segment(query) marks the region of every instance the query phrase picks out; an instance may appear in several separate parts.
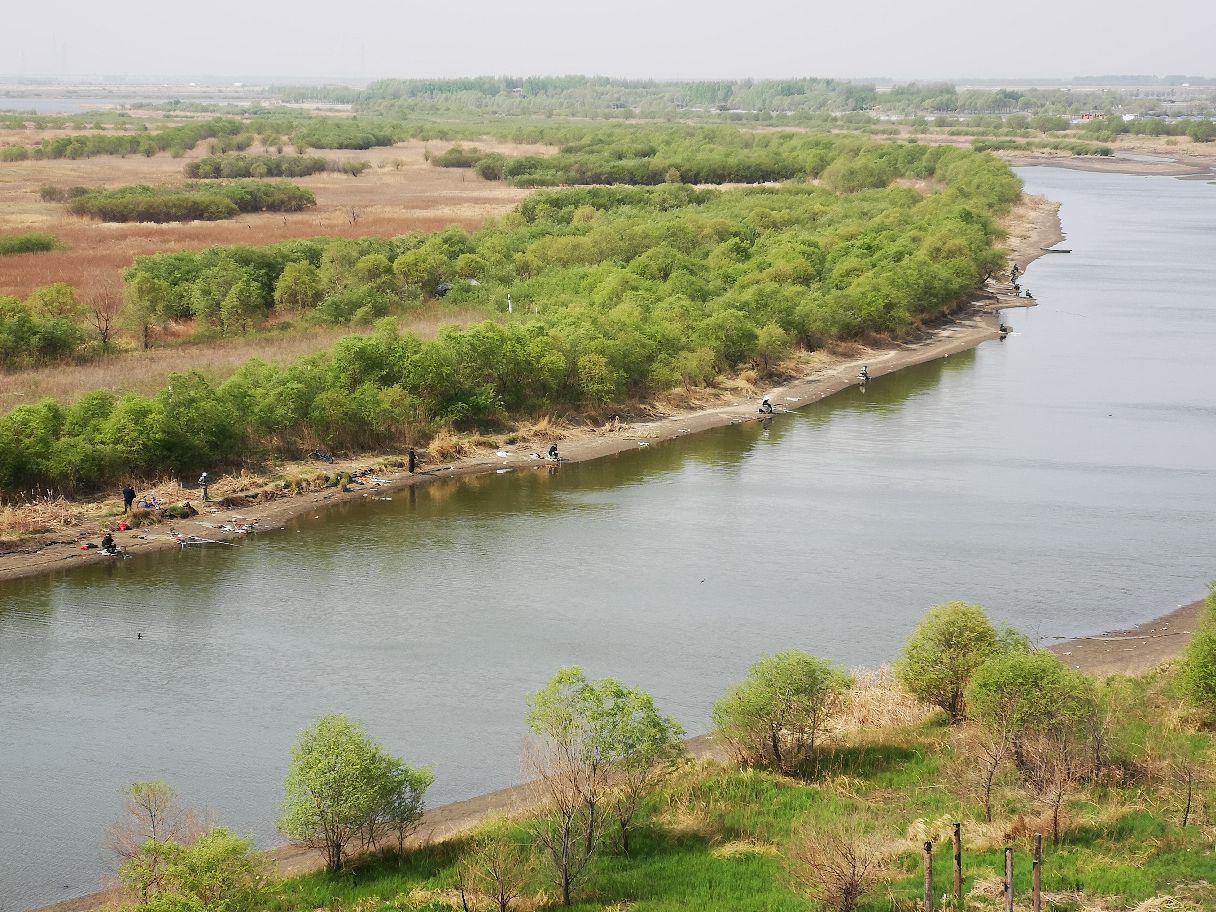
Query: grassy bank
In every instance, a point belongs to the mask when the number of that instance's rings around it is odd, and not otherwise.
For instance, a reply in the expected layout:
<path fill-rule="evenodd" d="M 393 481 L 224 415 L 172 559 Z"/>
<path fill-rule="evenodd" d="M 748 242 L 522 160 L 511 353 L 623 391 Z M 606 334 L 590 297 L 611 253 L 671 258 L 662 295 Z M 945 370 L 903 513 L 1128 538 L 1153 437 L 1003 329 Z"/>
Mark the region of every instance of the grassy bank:
<path fill-rule="evenodd" d="M 1000 908 L 1005 846 L 1015 849 L 1015 893 L 1020 908 L 1027 904 L 1031 883 L 1030 856 L 1033 833 L 1047 833 L 1042 877 L 1048 910 L 1216 909 L 1211 843 L 1216 830 L 1211 791 L 1205 792 L 1186 828 L 1179 825 L 1186 798 L 1181 780 L 1166 769 L 1148 730 L 1153 716 L 1176 719 L 1183 710 L 1172 694 L 1172 674 L 1164 672 L 1108 685 L 1123 690 L 1107 776 L 1078 790 L 1068 801 L 1061 844 L 1053 849 L 1044 807 L 1008 776 L 999 781 L 993 822 L 989 823 L 965 787 L 972 761 L 961 746 L 965 739 L 940 716 L 909 724 L 906 697 L 870 687 L 871 713 L 902 706 L 893 717 L 838 736 L 813 764 L 791 777 L 712 761 L 687 765 L 645 804 L 629 855 L 611 847 L 595 860 L 573 907 L 582 910 L 802 910 L 819 907 L 800 890 L 797 858 L 809 832 L 829 830 L 848 819 L 870 835 L 883 876 L 858 907 L 864 910 L 914 910 L 923 894 L 922 847 L 926 838 L 936 844 L 934 895 L 940 899 L 953 891 L 949 840 L 953 821 L 963 822 L 965 907 L 975 909 Z M 459 908 L 460 867 L 479 845 L 479 832 L 419 850 L 406 855 L 365 858 L 343 877 L 314 874 L 281 882 L 267 909 L 437 910 Z M 526 882 L 520 908 L 537 908 L 556 901 L 551 882 L 537 869 Z M 524 818 L 511 823 L 512 839 L 526 845 L 533 824 Z M 1192 743 L 1210 750 L 1211 735 L 1192 733 Z"/>

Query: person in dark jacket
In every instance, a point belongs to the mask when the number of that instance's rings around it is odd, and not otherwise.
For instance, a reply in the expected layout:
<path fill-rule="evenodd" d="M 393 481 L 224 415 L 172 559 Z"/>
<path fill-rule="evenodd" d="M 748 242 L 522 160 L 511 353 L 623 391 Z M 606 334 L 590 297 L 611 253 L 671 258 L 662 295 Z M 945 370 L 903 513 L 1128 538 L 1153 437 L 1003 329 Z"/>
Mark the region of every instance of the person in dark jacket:
<path fill-rule="evenodd" d="M 124 504 L 123 514 L 128 513 L 130 511 L 136 496 L 136 493 L 132 485 L 129 483 L 122 489 L 122 496 Z"/>
<path fill-rule="evenodd" d="M 410 448 L 408 452 L 408 471 L 411 475 L 415 472 L 417 465 L 417 455 L 414 448 Z"/>

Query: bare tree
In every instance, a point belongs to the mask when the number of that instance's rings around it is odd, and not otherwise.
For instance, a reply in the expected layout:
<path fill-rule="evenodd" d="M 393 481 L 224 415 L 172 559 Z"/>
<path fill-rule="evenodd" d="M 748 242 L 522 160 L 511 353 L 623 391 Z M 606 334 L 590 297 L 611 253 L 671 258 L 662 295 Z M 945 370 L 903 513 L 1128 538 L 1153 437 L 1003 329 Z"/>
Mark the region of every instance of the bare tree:
<path fill-rule="evenodd" d="M 171 841 L 183 845 L 192 844 L 208 827 L 198 814 L 182 806 L 174 788 L 158 780 L 133 782 L 126 791 L 123 817 L 111 827 L 108 837 L 108 845 L 116 855 L 120 866 L 144 855 L 145 846 L 150 842 L 159 844 Z M 158 871 L 154 869 L 147 872 L 141 901 L 146 903 L 150 894 L 158 885 Z"/>
<path fill-rule="evenodd" d="M 552 865 L 556 883 L 561 892 L 564 905 L 571 905 L 573 887 L 585 871 L 593 856 L 595 847 L 594 829 L 586 797 L 588 793 L 588 772 L 577 753 L 558 742 L 551 740 L 545 743 L 532 742 L 525 747 L 523 764 L 529 779 L 534 780 L 538 801 L 545 809 L 532 823 L 532 834 L 545 851 Z"/>
<path fill-rule="evenodd" d="M 104 352 L 108 353 L 111 341 L 117 332 L 123 302 L 120 294 L 107 288 L 92 295 L 87 302 L 90 323 L 97 333 Z"/>
<path fill-rule="evenodd" d="M 1081 780 L 1085 764 L 1083 755 L 1087 746 L 1070 726 L 1048 728 L 1022 740 L 1023 775 L 1024 782 L 1032 797 L 1051 813 L 1053 845 L 1058 847 L 1060 843 L 1062 811 L 1067 800 Z"/>
<path fill-rule="evenodd" d="M 951 779 L 963 795 L 979 801 L 984 809 L 986 822 L 993 821 L 992 796 L 998 776 L 1012 755 L 1012 746 L 1007 727 L 998 720 L 992 725 L 970 724 L 957 731 L 954 740 L 954 762 Z"/>
<path fill-rule="evenodd" d="M 824 828 L 804 829 L 791 852 L 789 859 L 790 874 L 807 895 L 836 912 L 853 912 L 867 892 L 887 877 L 885 853 L 879 840 L 874 835 L 864 833 L 854 821 L 838 821 Z"/>

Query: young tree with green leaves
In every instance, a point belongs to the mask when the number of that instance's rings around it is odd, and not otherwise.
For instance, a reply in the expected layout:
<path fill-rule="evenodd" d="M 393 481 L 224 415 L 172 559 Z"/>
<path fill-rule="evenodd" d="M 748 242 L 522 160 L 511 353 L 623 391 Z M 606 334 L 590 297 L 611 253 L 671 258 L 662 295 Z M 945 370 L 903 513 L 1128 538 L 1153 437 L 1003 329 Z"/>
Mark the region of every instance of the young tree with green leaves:
<path fill-rule="evenodd" d="M 998 634 L 982 608 L 960 601 L 932 606 L 907 641 L 895 667 L 898 680 L 908 692 L 923 702 L 938 706 L 948 713 L 952 723 L 962 722 L 966 716 L 965 691 L 976 670 L 999 651 Z"/>
<path fill-rule="evenodd" d="M 817 742 L 826 731 L 852 681 L 847 672 L 835 664 L 796 650 L 789 650 L 765 657 L 752 666 L 746 681 L 735 685 L 712 709 L 716 735 L 728 745 L 743 764 L 767 766 L 788 773 L 795 772 L 804 763 L 814 757 Z"/>
<path fill-rule="evenodd" d="M 302 732 L 292 750 L 292 760 L 285 782 L 285 799 L 278 829 L 285 835 L 324 854 L 328 872 L 342 871 L 350 846 L 389 823 L 400 832 L 416 823 L 421 814 L 423 794 L 432 781 L 429 771 L 406 768 L 399 759 L 387 756 L 357 723 L 338 713 L 324 716 Z"/>
<path fill-rule="evenodd" d="M 528 756 L 539 781 L 545 786 L 550 804 L 557 808 L 560 825 L 540 836 L 550 849 L 566 905 L 574 879 L 594 853 L 602 805 L 615 797 L 613 808 L 620 826 L 624 848 L 627 852 L 629 830 L 640 802 L 674 761 L 684 754 L 682 726 L 659 713 L 651 695 L 610 678 L 589 681 L 580 667 L 562 668 L 546 686 L 531 698 L 527 720 L 537 739 Z"/>
<path fill-rule="evenodd" d="M 140 336 L 144 350 L 150 348 L 151 327 L 167 322 L 170 312 L 170 286 L 163 280 L 139 271 L 126 283 L 126 304 L 124 312 L 124 319 L 128 326 Z"/>
<path fill-rule="evenodd" d="M 261 907 L 268 886 L 268 867 L 263 856 L 251 851 L 251 841 L 235 835 L 225 828 L 215 826 L 187 844 L 173 840 L 148 840 L 139 853 L 120 868 L 119 875 L 125 886 L 142 899 L 140 906 L 154 912 L 250 912 Z"/>

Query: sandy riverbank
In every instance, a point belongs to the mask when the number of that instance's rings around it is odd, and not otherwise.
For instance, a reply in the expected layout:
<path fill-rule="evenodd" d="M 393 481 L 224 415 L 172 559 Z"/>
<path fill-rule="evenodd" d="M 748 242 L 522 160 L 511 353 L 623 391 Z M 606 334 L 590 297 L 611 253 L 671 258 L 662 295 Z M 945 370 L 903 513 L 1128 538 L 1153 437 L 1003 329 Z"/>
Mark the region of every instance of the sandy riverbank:
<path fill-rule="evenodd" d="M 865 363 L 873 377 L 971 349 L 1000 335 L 992 312 L 999 307 L 1026 306 L 1030 299 L 1014 299 L 997 285 L 978 295 L 974 304 L 954 319 L 899 344 L 875 349 L 852 346 L 848 355 L 817 352 L 805 361 L 805 374 L 779 386 L 709 392 L 699 406 L 674 410 L 652 403 L 640 417 L 599 427 L 586 425 L 560 428 L 557 433 L 563 462 L 580 462 L 650 445 L 711 428 L 758 419 L 756 406 L 760 396 L 768 396 L 779 411 L 803 407 L 856 384 L 859 367 Z M 547 444 L 531 441 L 514 447 L 506 458 L 489 451 L 437 465 L 424 460 L 423 470 L 414 475 L 384 467 L 377 468 L 374 476 L 387 484 L 356 485 L 345 491 L 329 488 L 229 508 L 193 503 L 203 511 L 195 517 L 114 533 L 118 545 L 130 555 L 182 548 L 179 538 L 193 536 L 214 541 L 231 541 L 241 536 L 218 527 L 227 524 L 253 524 L 266 529 L 329 504 L 376 496 L 390 496 L 394 490 L 443 478 L 494 472 L 505 469 L 523 471 L 547 464 L 531 458 L 533 450 L 545 451 Z M 103 530 L 95 517 L 40 541 L 13 548 L 0 556 L 0 582 L 101 563 L 116 559 L 79 548 L 86 541 L 99 542 Z M 1025 196 L 1005 220 L 1009 258 L 1023 268 L 1063 238 L 1056 205 L 1043 197 Z M 212 497 L 240 500 L 243 491 L 264 487 L 268 478 L 251 479 L 246 488 L 238 477 L 215 482 Z M 374 464 L 375 458 L 309 466 L 312 471 L 356 471 Z"/>

